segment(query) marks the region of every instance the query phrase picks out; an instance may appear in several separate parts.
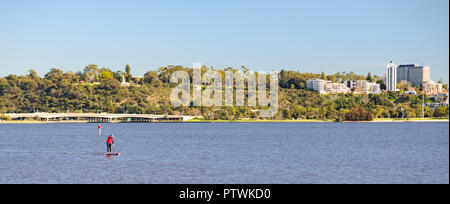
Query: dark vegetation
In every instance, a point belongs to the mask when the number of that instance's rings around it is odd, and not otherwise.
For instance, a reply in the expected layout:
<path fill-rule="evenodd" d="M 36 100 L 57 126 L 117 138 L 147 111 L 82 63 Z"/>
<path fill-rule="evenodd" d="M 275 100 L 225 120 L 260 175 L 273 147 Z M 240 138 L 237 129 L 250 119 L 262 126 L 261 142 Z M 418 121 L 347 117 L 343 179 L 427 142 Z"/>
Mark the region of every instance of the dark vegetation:
<path fill-rule="evenodd" d="M 257 118 L 258 114 L 254 110 L 260 107 L 172 107 L 169 99 L 172 88 L 177 85 L 169 82 L 171 74 L 176 71 L 185 70 L 192 76 L 192 69 L 179 66 L 162 67 L 155 71 L 148 71 L 143 78 L 132 77 L 130 66 L 126 66 L 125 72 L 119 71 L 115 72 L 108 68 L 100 68 L 95 65 L 87 65 L 83 71 L 75 72 L 64 72 L 58 69 L 52 69 L 42 78 L 38 76 L 36 72 L 31 70 L 28 75 L 20 76 L 10 75 L 0 79 L 0 103 L 1 113 L 31 113 L 36 111 L 43 112 L 91 112 L 153 114 L 175 114 L 202 116 L 206 119 L 217 119 L 230 120 L 246 118 Z M 393 92 L 376 95 L 356 95 L 350 94 L 322 95 L 305 89 L 306 80 L 313 78 L 320 78 L 338 82 L 344 80 L 356 80 L 360 79 L 374 81 L 384 86 L 383 81 L 380 77 L 372 75 L 362 76 L 351 73 L 339 73 L 332 75 L 304 73 L 281 70 L 279 80 L 279 113 L 273 119 L 322 119 L 340 121 L 346 120 L 351 121 L 372 120 L 374 118 L 413 118 L 422 116 L 421 96 L 405 95 Z M 449 117 L 449 109 L 442 107 L 433 110 L 425 107 L 425 117 Z M 217 70 L 223 77 L 225 70 L 238 71 L 232 68 Z M 120 86 L 123 79 L 132 86 Z M 214 68 L 202 67 L 203 73 Z M 245 71 L 248 69 L 242 66 L 241 70 Z M 8 119 L 3 114 L 2 119 Z M 424 99 L 429 102 L 429 98 Z"/>

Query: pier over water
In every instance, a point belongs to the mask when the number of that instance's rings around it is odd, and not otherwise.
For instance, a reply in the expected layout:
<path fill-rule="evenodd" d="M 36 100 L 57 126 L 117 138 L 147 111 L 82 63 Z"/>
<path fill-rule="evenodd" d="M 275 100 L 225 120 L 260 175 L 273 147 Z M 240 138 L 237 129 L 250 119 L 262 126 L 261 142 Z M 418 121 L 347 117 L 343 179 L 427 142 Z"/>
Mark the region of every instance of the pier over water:
<path fill-rule="evenodd" d="M 152 122 L 180 122 L 189 120 L 195 118 L 192 116 L 158 115 L 142 114 L 111 114 L 103 113 L 99 114 L 93 113 L 16 113 L 11 113 L 9 114 L 3 114 L 13 120 L 28 120 L 51 121 L 83 121 L 93 123 L 99 123 L 122 122 L 129 122 L 136 123 L 143 122 L 141 123 Z"/>

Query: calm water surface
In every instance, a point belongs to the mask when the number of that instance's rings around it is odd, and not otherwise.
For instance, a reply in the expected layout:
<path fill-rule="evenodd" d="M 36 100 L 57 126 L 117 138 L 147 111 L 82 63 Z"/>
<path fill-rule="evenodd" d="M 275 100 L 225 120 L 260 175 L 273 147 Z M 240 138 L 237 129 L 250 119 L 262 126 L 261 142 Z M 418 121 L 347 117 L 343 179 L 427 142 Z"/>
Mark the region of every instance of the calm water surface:
<path fill-rule="evenodd" d="M 180 184 L 189 183 L 249 183 L 253 184 L 270 183 L 449 183 L 449 123 L 443 123 L 200 123 L 104 124 L 103 135 L 99 136 L 96 124 L 0 124 L 0 183 L 172 183 Z M 118 141 L 116 149 L 122 153 L 120 157 L 109 158 L 104 155 L 106 134 L 114 133 Z"/>

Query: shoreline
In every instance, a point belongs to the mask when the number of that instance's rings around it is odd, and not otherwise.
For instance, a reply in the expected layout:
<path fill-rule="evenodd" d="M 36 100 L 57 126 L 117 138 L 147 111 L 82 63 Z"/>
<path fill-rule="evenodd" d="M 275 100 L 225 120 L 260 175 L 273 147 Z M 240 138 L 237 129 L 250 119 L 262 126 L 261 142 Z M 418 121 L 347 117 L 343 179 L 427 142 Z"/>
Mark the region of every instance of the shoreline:
<path fill-rule="evenodd" d="M 332 120 L 316 120 L 310 119 L 302 120 L 198 120 L 194 119 L 192 120 L 177 122 L 147 122 L 150 123 L 336 123 Z M 343 123 L 394 123 L 413 122 L 417 123 L 418 122 L 449 122 L 449 119 L 419 119 L 413 118 L 415 119 L 376 119 L 372 121 L 343 121 Z M 43 121 L 25 120 L 23 121 L 0 121 L 0 124 L 63 124 L 90 123 L 87 121 Z M 131 123 L 129 122 L 124 122 L 114 121 L 108 123 Z"/>

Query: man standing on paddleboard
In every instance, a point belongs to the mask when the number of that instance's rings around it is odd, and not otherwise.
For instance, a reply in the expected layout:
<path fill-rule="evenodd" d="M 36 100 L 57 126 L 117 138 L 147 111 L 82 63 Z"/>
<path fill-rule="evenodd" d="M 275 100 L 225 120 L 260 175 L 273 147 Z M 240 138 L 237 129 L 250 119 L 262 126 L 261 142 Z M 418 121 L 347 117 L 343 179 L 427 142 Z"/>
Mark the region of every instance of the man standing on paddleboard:
<path fill-rule="evenodd" d="M 113 135 L 111 135 L 109 136 L 108 137 L 106 142 L 107 146 L 107 153 L 111 153 L 112 151 L 112 146 L 114 143 L 114 139 Z"/>

